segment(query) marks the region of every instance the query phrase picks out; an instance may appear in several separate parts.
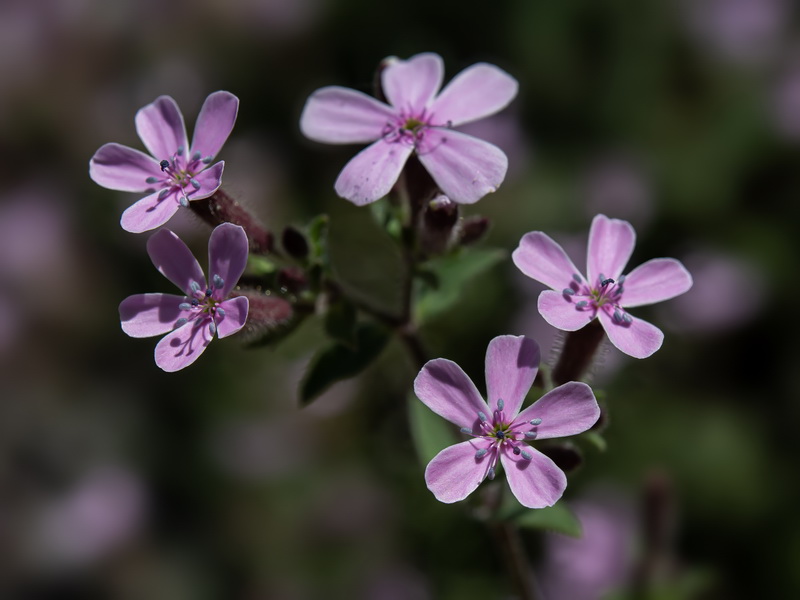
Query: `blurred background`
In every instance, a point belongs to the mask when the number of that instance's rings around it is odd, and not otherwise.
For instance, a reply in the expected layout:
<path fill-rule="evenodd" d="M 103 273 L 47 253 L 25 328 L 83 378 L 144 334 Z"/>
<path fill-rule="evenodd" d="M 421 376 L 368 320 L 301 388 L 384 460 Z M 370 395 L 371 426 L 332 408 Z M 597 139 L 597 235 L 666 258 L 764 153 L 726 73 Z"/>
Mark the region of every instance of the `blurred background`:
<path fill-rule="evenodd" d="M 426 489 L 408 431 L 406 397 L 417 370 L 395 342 L 363 376 L 337 385 L 307 409 L 298 408 L 296 386 L 323 334 L 313 318 L 277 348 L 244 349 L 236 337 L 212 344 L 199 363 L 177 374 L 162 373 L 153 362 L 154 339 L 130 339 L 120 330 L 117 304 L 134 292 L 173 292 L 145 255 L 146 238 L 122 231 L 118 216 L 138 196 L 101 189 L 88 178 L 88 159 L 106 141 L 142 148 L 134 130 L 134 112 L 164 93 L 176 98 L 191 133 L 198 110 L 208 93 L 226 88 L 242 100 L 236 128 L 220 155 L 226 162 L 224 188 L 276 231 L 329 213 L 341 271 L 386 268 L 365 240 L 381 238 L 368 213 L 334 196 L 335 175 L 358 148 L 325 146 L 302 139 L 297 124 L 305 99 L 319 86 L 337 84 L 369 92 L 380 59 L 434 50 L 446 60 L 446 80 L 478 60 L 496 64 L 520 80 L 520 95 L 506 111 L 471 128 L 505 150 L 511 165 L 503 188 L 464 212 L 489 216 L 493 225 L 484 246 L 512 250 L 526 231 L 544 230 L 581 258 L 590 220 L 598 212 L 631 221 L 639 235 L 631 267 L 657 255 L 679 257 L 694 275 L 695 287 L 683 297 L 636 313 L 665 330 L 665 346 L 649 360 L 636 361 L 608 348 L 592 381 L 610 407 L 606 451 L 589 451 L 564 496 L 583 524 L 584 540 L 530 531 L 524 539 L 549 598 L 590 598 L 623 585 L 648 565 L 653 513 L 661 514 L 657 572 L 667 598 L 788 598 L 800 595 L 800 456 L 794 272 L 800 248 L 800 13 L 792 0 L 496 0 L 490 3 L 409 0 L 393 5 L 366 0 L 115 0 L 1 0 L 0 5 L 0 412 L 0 594 L 2 598 L 265 599 L 367 598 L 384 600 L 512 597 L 492 536 L 461 507 L 438 504 Z M 555 335 L 534 310 L 539 288 L 506 260 L 468 285 L 449 312 L 422 332 L 432 355 L 455 359 L 482 387 L 484 350 L 491 337 L 507 333 L 533 335 L 548 358 Z M 183 212 L 168 225 L 189 243 L 204 265 L 209 228 Z"/>

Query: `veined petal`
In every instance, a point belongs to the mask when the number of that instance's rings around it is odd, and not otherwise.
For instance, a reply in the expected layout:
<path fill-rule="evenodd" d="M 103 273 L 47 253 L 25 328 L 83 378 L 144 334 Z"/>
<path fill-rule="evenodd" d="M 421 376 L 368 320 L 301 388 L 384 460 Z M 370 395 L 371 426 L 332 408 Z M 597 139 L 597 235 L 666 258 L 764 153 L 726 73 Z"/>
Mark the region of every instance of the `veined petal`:
<path fill-rule="evenodd" d="M 451 129 L 432 128 L 426 131 L 424 143 L 418 150 L 418 158 L 444 193 L 454 202 L 468 204 L 476 202 L 489 193 L 496 191 L 503 181 L 508 167 L 507 157 L 500 149 L 489 143 Z"/>
<path fill-rule="evenodd" d="M 160 335 L 173 329 L 176 321 L 180 318 L 189 316 L 189 311 L 183 311 L 179 308 L 180 304 L 186 301 L 186 297 L 169 294 L 153 293 L 131 295 L 119 305 L 119 310 L 122 330 L 131 337 L 142 338 Z"/>
<path fill-rule="evenodd" d="M 648 322 L 633 317 L 630 323 L 618 323 L 604 311 L 598 311 L 598 316 L 612 344 L 624 353 L 635 358 L 647 358 L 661 347 L 664 337 L 661 330 Z"/>
<path fill-rule="evenodd" d="M 137 112 L 135 119 L 137 133 L 147 149 L 158 161 L 171 158 L 182 147 L 184 153 L 189 151 L 184 121 L 183 117 L 175 101 L 169 96 L 161 96 L 152 103 L 144 107 Z"/>
<path fill-rule="evenodd" d="M 573 280 L 573 276 L 580 273 L 561 246 L 544 233 L 539 231 L 526 233 L 521 239 L 519 245 L 512 254 L 512 259 L 515 265 L 526 275 L 542 283 L 555 290 L 560 291 L 569 287 Z"/>
<path fill-rule="evenodd" d="M 543 508 L 552 505 L 561 498 L 567 485 L 566 476 L 551 459 L 530 446 L 527 451 L 531 456 L 530 460 L 511 454 L 506 448 L 501 453 L 501 461 L 506 472 L 509 485 L 513 494 L 522 505 L 528 508 Z"/>
<path fill-rule="evenodd" d="M 413 147 L 405 143 L 399 142 L 390 142 L 380 139 L 360 152 L 347 163 L 339 175 L 335 183 L 335 189 L 338 195 L 360 206 L 373 202 L 388 194 L 396 182 L 401 171 L 412 151 Z"/>
<path fill-rule="evenodd" d="M 196 282 L 204 292 L 206 281 L 202 270 L 198 262 L 184 242 L 172 231 L 163 229 L 151 236 L 147 243 L 147 251 L 153 263 L 160 272 L 171 281 L 188 296 L 193 296 L 192 282 Z"/>
<path fill-rule="evenodd" d="M 318 142 L 342 144 L 371 142 L 381 137 L 387 124 L 396 118 L 395 111 L 387 105 L 359 91 L 337 86 L 328 86 L 315 91 L 307 100 L 300 119 L 300 128 L 305 136 Z"/>
<path fill-rule="evenodd" d="M 544 439 L 562 437 L 579 434 L 587 430 L 596 423 L 600 415 L 600 409 L 591 388 L 587 384 L 580 382 L 568 382 L 548 392 L 533 404 L 521 412 L 515 420 L 516 423 L 527 422 L 533 419 L 541 419 L 541 424 L 523 430 L 535 430 L 537 434 L 537 439 Z"/>
<path fill-rule="evenodd" d="M 476 439 L 467 441 L 445 448 L 430 461 L 425 472 L 425 480 L 428 488 L 441 503 L 453 503 L 464 499 L 478 487 L 485 477 L 493 454 L 491 450 L 480 458 L 476 458 L 477 451 L 481 449 L 488 449 L 491 444 L 482 439 Z"/>
<path fill-rule="evenodd" d="M 203 158 L 209 156 L 213 157 L 217 155 L 231 133 L 236 120 L 240 100 L 234 95 L 226 91 L 217 91 L 207 97 L 199 113 L 195 127 L 191 148 L 191 154 L 199 152 Z"/>
<path fill-rule="evenodd" d="M 419 111 L 426 107 L 440 88 L 442 83 L 444 68 L 442 58 L 436 53 L 422 53 L 405 60 L 394 60 L 381 73 L 383 92 L 390 104 L 400 110 Z"/>
<path fill-rule="evenodd" d="M 214 229 L 209 240 L 209 284 L 213 285 L 215 274 L 223 279 L 223 287 L 214 290 L 214 299 L 225 299 L 239 280 L 247 264 L 248 254 L 248 239 L 244 229 L 240 226 L 229 223 L 223 223 Z"/>
<path fill-rule="evenodd" d="M 176 192 L 172 191 L 162 198 L 160 196 L 161 190 L 139 200 L 123 212 L 120 223 L 123 229 L 132 233 L 140 233 L 157 228 L 167 222 L 178 209 L 179 205 Z"/>
<path fill-rule="evenodd" d="M 517 414 L 536 376 L 540 359 L 539 345 L 532 339 L 524 336 L 505 335 L 496 337 L 490 342 L 486 352 L 485 366 L 488 404 L 492 412 L 497 408 L 497 399 L 503 399 L 505 415 L 512 417 Z"/>
<path fill-rule="evenodd" d="M 489 410 L 487 405 L 481 397 L 473 382 L 456 363 L 446 359 L 440 358 L 428 361 L 417 376 L 414 383 L 414 391 L 418 398 L 434 412 L 451 422 L 461 427 L 473 427 L 478 419 L 479 411 L 487 414 Z"/>
<path fill-rule="evenodd" d="M 212 196 L 218 189 L 221 185 L 221 180 L 224 169 L 225 161 L 220 161 L 197 174 L 194 178 L 201 186 L 197 189 L 190 185 L 184 188 L 190 201 L 203 199 Z"/>
<path fill-rule="evenodd" d="M 618 279 L 621 274 L 631 255 L 635 244 L 635 233 L 631 225 L 626 221 L 615 219 L 610 219 L 604 215 L 600 214 L 593 219 L 590 230 L 587 254 L 587 274 L 589 282 L 593 286 L 597 284 L 597 279 L 601 273 L 607 278 Z"/>
<path fill-rule="evenodd" d="M 596 311 L 589 306 L 582 309 L 575 305 L 581 298 L 575 299 L 575 296 L 567 296 L 560 292 L 549 290 L 543 290 L 539 296 L 537 306 L 542 317 L 552 326 L 565 331 L 575 331 L 585 326 L 595 317 Z"/>
<path fill-rule="evenodd" d="M 160 340 L 155 349 L 155 362 L 163 371 L 174 372 L 183 369 L 196 361 L 209 344 L 213 338 L 209 330 L 210 319 L 206 317 L 194 320 L 168 334 Z"/>
<path fill-rule="evenodd" d="M 656 258 L 644 263 L 626 275 L 621 305 L 625 307 L 632 307 L 656 303 L 669 299 L 687 292 L 692 287 L 693 281 L 691 275 L 685 267 L 677 259 L 667 258 Z"/>
<path fill-rule="evenodd" d="M 248 298 L 241 296 L 223 301 L 219 305 L 225 312 L 225 316 L 217 319 L 217 334 L 220 339 L 224 338 L 237 332 L 245 325 L 248 313 L 249 305 Z"/>
<path fill-rule="evenodd" d="M 493 65 L 482 63 L 478 63 L 462 71 L 448 84 L 431 105 L 431 110 L 437 123 L 443 124 L 448 122 L 455 126 L 487 117 L 505 108 L 516 96 L 518 89 L 518 82 L 506 72 Z"/>
<path fill-rule="evenodd" d="M 99 148 L 90 161 L 89 174 L 93 181 L 106 188 L 119 191 L 142 192 L 154 187 L 146 181 L 149 177 L 156 177 L 161 180 L 164 175 L 161 171 L 157 160 L 140 151 L 115 143 L 108 143 Z"/>

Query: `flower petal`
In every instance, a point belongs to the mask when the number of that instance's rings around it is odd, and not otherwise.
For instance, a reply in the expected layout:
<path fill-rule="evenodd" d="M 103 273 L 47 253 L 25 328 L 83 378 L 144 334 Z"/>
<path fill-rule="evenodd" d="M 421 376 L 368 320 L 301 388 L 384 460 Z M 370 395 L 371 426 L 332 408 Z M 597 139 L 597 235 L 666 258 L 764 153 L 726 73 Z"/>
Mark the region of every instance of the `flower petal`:
<path fill-rule="evenodd" d="M 225 299 L 238 282 L 247 264 L 248 256 L 248 239 L 243 227 L 229 223 L 223 223 L 214 229 L 209 240 L 209 284 L 213 285 L 215 274 L 223 279 L 223 287 L 214 291 L 214 298 L 218 300 Z"/>
<path fill-rule="evenodd" d="M 182 147 L 185 154 L 189 150 L 183 117 L 175 101 L 170 96 L 160 96 L 153 103 L 149 104 L 138 111 L 135 118 L 136 129 L 140 138 L 148 150 L 158 161 L 171 158 Z"/>
<path fill-rule="evenodd" d="M 508 159 L 500 149 L 489 143 L 454 130 L 433 128 L 425 131 L 425 140 L 417 152 L 419 160 L 426 168 L 436 183 L 447 196 L 455 202 L 469 204 L 476 202 L 489 193 L 496 191 L 503 181 L 508 167 Z"/>
<path fill-rule="evenodd" d="M 382 90 L 389 103 L 394 107 L 400 110 L 415 113 L 425 108 L 442 85 L 444 68 L 442 58 L 436 53 L 422 53 L 405 60 L 394 60 L 381 72 Z"/>
<path fill-rule="evenodd" d="M 538 281 L 559 292 L 564 289 L 569 287 L 573 280 L 573 276 L 580 273 L 561 246 L 544 233 L 539 231 L 526 233 L 521 239 L 519 245 L 512 254 L 512 259 L 515 265 L 526 275 Z"/>
<path fill-rule="evenodd" d="M 184 368 L 196 361 L 209 344 L 213 338 L 209 330 L 210 319 L 206 317 L 194 320 L 168 334 L 160 340 L 155 349 L 155 362 L 163 371 L 174 372 Z"/>
<path fill-rule="evenodd" d="M 591 388 L 587 384 L 580 382 L 568 382 L 548 392 L 533 404 L 520 413 L 514 422 L 528 422 L 533 419 L 541 419 L 541 423 L 536 426 L 525 427 L 519 431 L 536 431 L 538 439 L 544 439 L 562 437 L 579 434 L 587 430 L 595 424 L 600 415 L 600 409 Z"/>
<path fill-rule="evenodd" d="M 497 399 L 503 398 L 505 415 L 512 417 L 517 414 L 536 376 L 540 359 L 539 345 L 532 339 L 524 336 L 505 335 L 496 337 L 490 342 L 487 350 L 485 364 L 488 403 L 491 411 L 497 410 Z"/>
<path fill-rule="evenodd" d="M 217 334 L 220 339 L 224 338 L 237 332 L 245 325 L 248 313 L 249 305 L 248 298 L 241 296 L 222 301 L 219 305 L 225 312 L 225 316 L 217 319 Z"/>
<path fill-rule="evenodd" d="M 402 142 L 391 143 L 381 139 L 364 149 L 348 162 L 339 175 L 335 183 L 335 189 L 338 195 L 360 206 L 373 202 L 388 194 L 396 182 L 403 167 L 414 148 Z"/>
<path fill-rule="evenodd" d="M 446 359 L 438 358 L 427 362 L 416 378 L 414 384 L 414 391 L 418 398 L 434 412 L 451 422 L 461 427 L 474 427 L 480 412 L 489 413 L 488 406 L 481 397 L 473 382 L 456 363 Z"/>
<path fill-rule="evenodd" d="M 585 326 L 596 316 L 596 310 L 588 306 L 582 309 L 576 307 L 576 303 L 580 301 L 580 297 L 568 296 L 560 292 L 545 289 L 539 296 L 537 306 L 542 317 L 552 326 L 565 331 L 575 331 Z"/>
<path fill-rule="evenodd" d="M 201 288 L 205 288 L 205 277 L 199 264 L 187 246 L 176 234 L 169 230 L 163 229 L 151 236 L 147 243 L 147 251 L 153 263 L 160 272 L 171 281 L 188 296 L 193 296 L 191 285 L 195 281 Z"/>
<path fill-rule="evenodd" d="M 169 294 L 151 293 L 128 296 L 119 306 L 119 310 L 122 330 L 131 337 L 142 338 L 160 335 L 172 330 L 177 320 L 182 317 L 188 318 L 190 311 L 183 311 L 179 308 L 180 304 L 186 301 L 186 297 Z"/>
<path fill-rule="evenodd" d="M 626 221 L 615 219 L 611 219 L 599 213 L 593 220 L 590 230 L 587 254 L 587 274 L 590 285 L 595 286 L 601 273 L 607 278 L 618 279 L 621 274 L 631 255 L 635 244 L 635 233 L 631 225 Z"/>
<path fill-rule="evenodd" d="M 489 452 L 480 458 L 476 458 L 476 452 L 480 449 L 488 449 L 491 444 L 481 439 L 476 439 L 463 442 L 446 448 L 437 454 L 429 463 L 425 472 L 425 480 L 428 488 L 441 503 L 453 503 L 464 499 L 478 487 L 485 477 L 492 458 L 493 451 Z"/>
<path fill-rule="evenodd" d="M 140 151 L 115 143 L 108 143 L 99 148 L 90 161 L 89 173 L 92 180 L 106 188 L 120 191 L 143 192 L 153 187 L 153 184 L 147 183 L 147 178 L 152 177 L 162 179 L 164 175 L 160 169 L 158 161 Z"/>
<path fill-rule="evenodd" d="M 188 200 L 192 201 L 207 198 L 213 195 L 221 185 L 221 181 L 225 163 L 220 161 L 196 174 L 194 178 L 201 186 L 196 189 L 190 185 L 185 188 Z"/>
<path fill-rule="evenodd" d="M 195 127 L 191 148 L 191 154 L 199 152 L 203 158 L 209 156 L 213 157 L 217 155 L 231 133 L 236 120 L 240 100 L 234 95 L 226 91 L 217 91 L 207 97 L 199 113 Z"/>
<path fill-rule="evenodd" d="M 692 287 L 693 282 L 691 274 L 679 261 L 669 258 L 656 258 L 642 264 L 627 275 L 624 284 L 624 291 L 621 304 L 624 307 L 631 307 L 657 303 L 685 293 Z"/>
<path fill-rule="evenodd" d="M 506 72 L 493 65 L 482 63 L 478 63 L 464 70 L 451 80 L 431 106 L 431 110 L 437 123 L 445 124 L 450 121 L 450 125 L 455 126 L 487 117 L 505 108 L 516 96 L 518 89 L 518 82 Z"/>
<path fill-rule="evenodd" d="M 339 144 L 372 142 L 382 136 L 387 123 L 396 119 L 395 111 L 387 105 L 359 91 L 337 86 L 328 86 L 315 91 L 307 100 L 300 119 L 300 128 L 305 136 L 318 142 Z"/>
<path fill-rule="evenodd" d="M 600 310 L 598 316 L 612 344 L 624 353 L 636 358 L 647 358 L 661 347 L 664 337 L 662 331 L 648 322 L 632 317 L 631 323 L 617 323 L 606 311 Z"/>
<path fill-rule="evenodd" d="M 532 456 L 530 460 L 511 454 L 507 448 L 501 452 L 501 461 L 506 472 L 509 485 L 513 494 L 522 505 L 528 508 L 543 508 L 552 505 L 561 498 L 567 485 L 566 476 L 551 459 L 533 448 L 529 447 L 525 450 Z"/>
<path fill-rule="evenodd" d="M 120 223 L 123 229 L 132 233 L 140 233 L 157 228 L 167 222 L 177 211 L 180 206 L 178 202 L 176 192 L 171 192 L 163 198 L 159 198 L 161 190 L 139 200 L 123 212 Z"/>

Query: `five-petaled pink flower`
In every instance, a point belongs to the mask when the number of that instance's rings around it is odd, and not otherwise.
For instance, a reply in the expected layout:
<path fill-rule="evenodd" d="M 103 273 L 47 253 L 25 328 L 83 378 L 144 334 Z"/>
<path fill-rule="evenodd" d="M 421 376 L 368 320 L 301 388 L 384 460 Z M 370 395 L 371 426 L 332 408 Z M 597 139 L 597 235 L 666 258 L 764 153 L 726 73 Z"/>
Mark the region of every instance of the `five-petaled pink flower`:
<path fill-rule="evenodd" d="M 209 278 L 207 282 L 199 264 L 188 248 L 172 231 L 164 229 L 151 236 L 147 243 L 148 253 L 157 269 L 184 292 L 184 296 L 158 293 L 137 294 L 126 298 L 119 306 L 122 330 L 132 337 L 151 337 L 169 332 L 157 345 L 155 351 L 155 363 L 165 371 L 174 372 L 192 364 L 206 348 L 216 334 L 220 339 L 235 333 L 245 325 L 249 306 L 248 299 L 243 296 L 227 298 L 246 267 L 248 252 L 248 241 L 243 227 L 224 222 L 213 230 L 209 242 Z"/>
<path fill-rule="evenodd" d="M 546 321 L 558 329 L 572 331 L 581 329 L 597 316 L 613 345 L 623 352 L 635 358 L 647 358 L 662 346 L 663 338 L 661 330 L 649 323 L 631 316 L 626 309 L 658 302 L 672 298 L 688 291 L 692 285 L 691 275 L 679 261 L 671 258 L 655 258 L 641 265 L 626 275 L 622 274 L 634 248 L 635 232 L 628 222 L 597 215 L 591 225 L 587 254 L 587 276 L 583 277 L 561 247 L 542 231 L 526 233 L 512 256 L 515 265 L 526 275 L 552 288 L 541 293 L 538 300 L 538 309 Z"/>
<path fill-rule="evenodd" d="M 507 106 L 517 93 L 518 81 L 497 67 L 481 62 L 462 71 L 437 95 L 443 80 L 443 61 L 438 54 L 422 53 L 407 60 L 389 59 L 381 74 L 382 88 L 388 105 L 358 91 L 336 86 L 324 87 L 313 93 L 307 101 L 301 117 L 301 129 L 308 138 L 321 142 L 341 144 L 375 142 L 358 154 L 344 167 L 335 184 L 337 194 L 360 206 L 386 196 L 396 182 L 409 156 L 414 152 L 445 195 L 457 203 L 473 203 L 499 187 L 505 176 L 508 164 L 506 155 L 496 146 L 455 130 L 454 127 L 492 115 Z"/>
<path fill-rule="evenodd" d="M 586 431 L 598 420 L 600 409 L 589 386 L 579 382 L 569 382 L 552 390 L 520 413 L 522 403 L 536 376 L 540 355 L 539 348 L 534 339 L 507 335 L 494 338 L 488 346 L 485 366 L 488 403 L 484 401 L 472 381 L 455 362 L 444 359 L 435 359 L 426 363 L 414 382 L 415 393 L 431 410 L 462 428 L 472 439 L 446 448 L 431 460 L 425 472 L 426 484 L 440 502 L 450 503 L 463 500 L 486 478 L 494 479 L 498 459 L 506 472 L 510 488 L 521 504 L 530 508 L 540 508 L 552 505 L 560 498 L 567 485 L 566 476 L 552 460 L 527 444 L 532 440 L 568 436 Z"/>
<path fill-rule="evenodd" d="M 229 136 L 236 119 L 239 101 L 237 97 L 225 91 L 219 91 L 207 96 L 198 117 L 191 146 L 189 145 L 183 117 L 175 101 L 170 96 L 161 96 L 137 112 L 135 119 L 137 133 L 152 156 L 116 143 L 104 144 L 90 160 L 90 177 L 99 185 L 113 190 L 149 193 L 123 212 L 121 226 L 129 232 L 138 233 L 156 228 L 168 221 L 180 206 L 188 206 L 188 201 L 206 198 L 214 194 L 221 184 L 224 160 L 209 166 Z"/>

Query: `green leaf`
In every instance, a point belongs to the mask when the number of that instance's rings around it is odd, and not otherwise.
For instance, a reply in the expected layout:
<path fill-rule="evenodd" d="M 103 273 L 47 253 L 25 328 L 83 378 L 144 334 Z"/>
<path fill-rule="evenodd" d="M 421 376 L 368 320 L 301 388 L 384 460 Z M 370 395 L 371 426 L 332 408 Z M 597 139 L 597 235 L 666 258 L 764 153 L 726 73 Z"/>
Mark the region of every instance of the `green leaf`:
<path fill-rule="evenodd" d="M 351 303 L 341 300 L 331 305 L 328 310 L 325 316 L 325 328 L 328 335 L 336 341 L 348 347 L 352 348 L 356 348 L 356 326 L 357 312 L 355 308 Z"/>
<path fill-rule="evenodd" d="M 256 275 L 270 275 L 277 270 L 277 266 L 272 261 L 265 257 L 251 253 L 248 258 L 248 268 L 250 272 Z"/>
<path fill-rule="evenodd" d="M 314 218 L 307 226 L 308 237 L 311 247 L 311 256 L 324 264 L 327 263 L 327 240 L 329 219 L 327 215 L 323 214 Z"/>
<path fill-rule="evenodd" d="M 444 419 L 434 413 L 426 406 L 412 393 L 408 398 L 408 411 L 413 443 L 422 464 L 426 464 L 445 447 L 458 443 L 457 437 L 449 423 Z"/>
<path fill-rule="evenodd" d="M 586 441 L 592 446 L 601 452 L 605 452 L 607 448 L 607 443 L 605 439 L 599 432 L 594 431 L 590 431 L 581 435 L 580 438 Z"/>
<path fill-rule="evenodd" d="M 427 288 L 418 301 L 416 306 L 418 323 L 428 322 L 437 315 L 448 309 L 462 297 L 464 286 L 476 277 L 502 261 L 507 255 L 506 251 L 501 249 L 478 249 L 458 253 L 431 260 L 426 264 L 426 268 L 433 272 L 437 278 L 438 284 L 435 289 Z"/>
<path fill-rule="evenodd" d="M 582 528 L 580 522 L 571 510 L 567 507 L 565 503 L 561 502 L 550 507 L 539 509 L 526 509 L 514 517 L 513 521 L 519 526 L 524 528 L 540 530 L 551 531 L 574 537 L 580 537 L 582 534 Z"/>
<path fill-rule="evenodd" d="M 308 369 L 300 384 L 300 402 L 304 406 L 309 404 L 326 390 L 334 383 L 354 376 L 360 373 L 377 358 L 385 346 L 389 338 L 389 332 L 384 328 L 374 323 L 364 322 L 357 326 L 355 336 L 356 342 L 355 347 L 349 347 L 340 343 L 336 343 L 320 351 L 314 356 Z"/>

